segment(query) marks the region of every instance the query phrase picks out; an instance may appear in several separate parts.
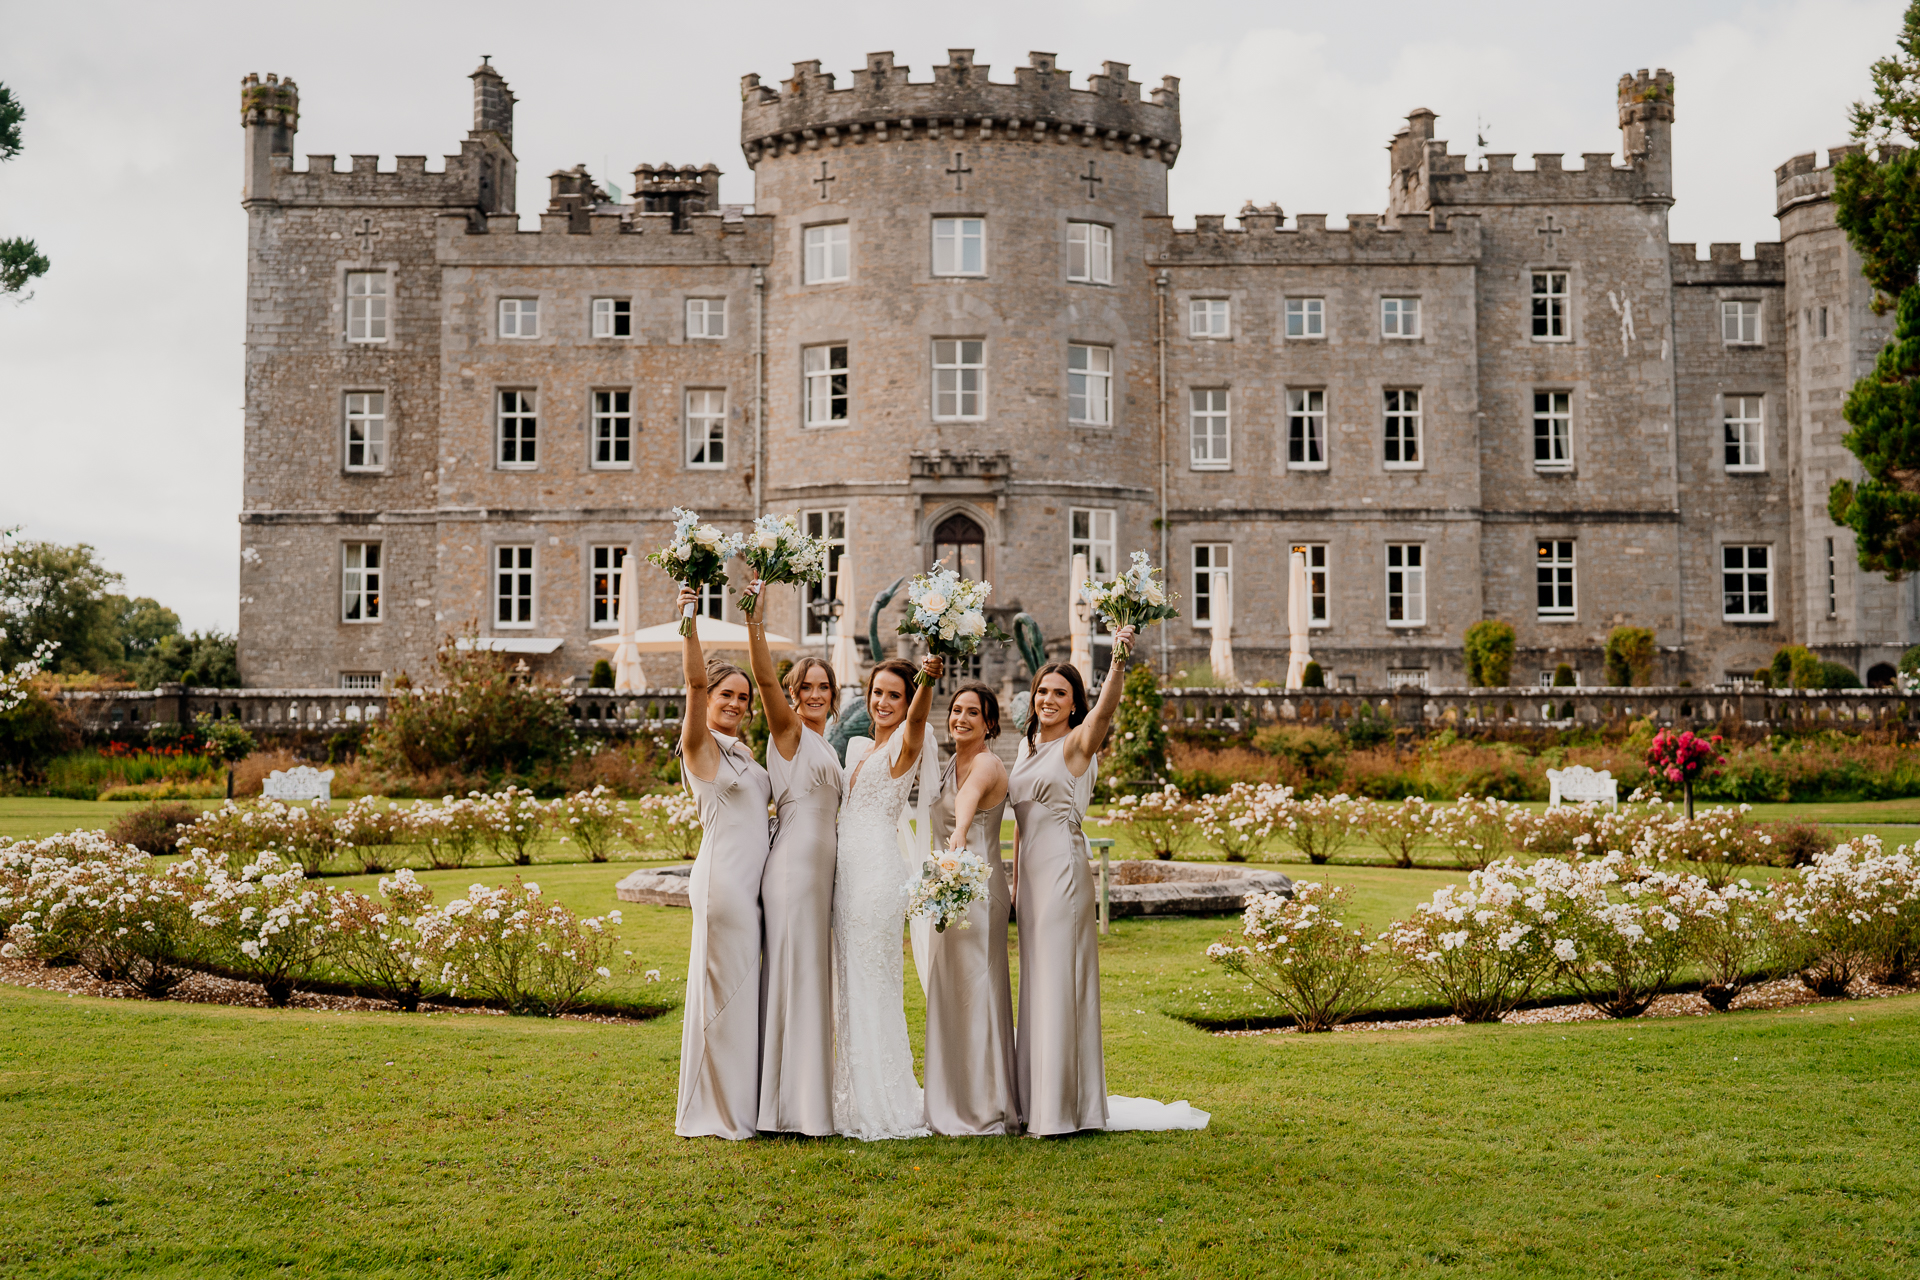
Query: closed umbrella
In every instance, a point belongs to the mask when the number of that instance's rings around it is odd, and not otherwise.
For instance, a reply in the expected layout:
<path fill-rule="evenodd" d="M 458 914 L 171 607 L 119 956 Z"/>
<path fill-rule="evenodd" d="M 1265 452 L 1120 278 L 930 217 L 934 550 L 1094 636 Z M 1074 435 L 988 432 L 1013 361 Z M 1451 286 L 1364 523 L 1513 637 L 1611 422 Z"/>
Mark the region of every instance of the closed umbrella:
<path fill-rule="evenodd" d="M 843 689 L 854 688 L 859 684 L 857 655 L 854 639 L 855 618 L 849 610 L 838 620 L 829 661 L 838 684 Z M 857 598 L 854 591 L 850 559 L 843 557 L 839 566 L 837 600 L 850 601 Z"/>
<path fill-rule="evenodd" d="M 1070 664 L 1078 670 L 1086 687 L 1091 690 L 1093 669 L 1091 636 L 1091 607 L 1082 599 L 1081 588 L 1088 577 L 1088 560 L 1085 553 L 1075 553 L 1071 562 L 1068 612 L 1070 631 Z"/>
<path fill-rule="evenodd" d="M 703 617 L 698 623 L 701 646 L 706 653 L 721 650 L 745 651 L 749 648 L 748 629 L 740 624 Z M 639 630 L 633 634 L 631 641 L 637 654 L 681 652 L 681 641 L 676 620 Z M 790 650 L 798 646 L 790 638 L 768 632 L 765 637 L 770 650 Z M 616 635 L 591 642 L 594 647 L 617 649 L 624 641 Z"/>
<path fill-rule="evenodd" d="M 645 676 L 634 641 L 636 622 L 639 615 L 638 560 L 629 548 L 621 567 L 618 603 L 619 634 L 615 639 L 613 661 L 615 693 L 638 692 L 646 687 Z"/>
<path fill-rule="evenodd" d="M 1227 574 L 1216 573 L 1214 577 L 1211 604 L 1212 637 L 1210 648 L 1210 663 L 1216 684 L 1223 686 L 1233 686 L 1239 683 L 1235 674 L 1231 640 L 1233 616 L 1233 595 Z"/>
<path fill-rule="evenodd" d="M 1290 689 L 1303 688 L 1306 668 L 1311 660 L 1310 643 L 1310 599 L 1305 551 L 1294 549 L 1289 558 L 1289 588 L 1288 603 L 1290 642 L 1289 664 L 1286 685 Z"/>

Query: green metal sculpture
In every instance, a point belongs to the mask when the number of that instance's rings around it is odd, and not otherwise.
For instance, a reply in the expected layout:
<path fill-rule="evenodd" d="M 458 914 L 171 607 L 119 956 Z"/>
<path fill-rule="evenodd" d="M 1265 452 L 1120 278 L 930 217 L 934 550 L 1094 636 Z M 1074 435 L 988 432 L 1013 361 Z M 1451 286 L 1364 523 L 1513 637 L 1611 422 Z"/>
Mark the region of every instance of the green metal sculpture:
<path fill-rule="evenodd" d="M 1044 640 L 1044 634 L 1040 625 L 1030 614 L 1023 611 L 1016 614 L 1013 621 L 1013 631 L 1014 641 L 1029 669 L 1029 678 L 1037 674 L 1046 660 Z"/>

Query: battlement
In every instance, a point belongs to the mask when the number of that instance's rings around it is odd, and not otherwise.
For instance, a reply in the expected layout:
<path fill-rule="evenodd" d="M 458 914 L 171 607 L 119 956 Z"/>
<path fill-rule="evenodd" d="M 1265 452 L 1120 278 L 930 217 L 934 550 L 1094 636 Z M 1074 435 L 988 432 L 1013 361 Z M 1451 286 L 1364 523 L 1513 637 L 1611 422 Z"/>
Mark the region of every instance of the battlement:
<path fill-rule="evenodd" d="M 1028 66 L 1015 68 L 1013 84 L 990 82 L 988 65 L 974 62 L 971 49 L 952 49 L 947 63 L 933 68 L 932 82 L 912 82 L 906 66 L 896 66 L 891 52 L 872 53 L 847 88 L 835 88 L 835 75 L 821 72 L 819 61 L 795 63 L 793 76 L 777 89 L 762 84 L 757 73 L 742 77 L 742 146 L 750 167 L 766 156 L 878 141 L 950 137 L 1068 143 L 1148 155 L 1171 167 L 1180 147 L 1179 81 L 1170 75 L 1144 100 L 1127 64 L 1108 61 L 1102 73 L 1089 76 L 1086 90 L 1072 89 L 1068 72 L 1058 68 L 1051 53 L 1031 53 Z"/>
<path fill-rule="evenodd" d="M 1818 165 L 1818 152 L 1805 153 L 1793 157 L 1776 169 L 1776 216 L 1782 215 L 1795 206 L 1827 200 L 1832 196 L 1833 169 L 1845 157 L 1863 150 L 1863 144 L 1854 143 L 1828 148 L 1826 166 Z"/>
<path fill-rule="evenodd" d="M 1674 242 L 1669 245 L 1672 276 L 1675 285 L 1716 285 L 1725 284 L 1784 285 L 1786 268 L 1784 246 L 1781 242 L 1758 242 L 1752 257 L 1743 257 L 1740 243 L 1715 242 L 1709 245 L 1709 257 L 1701 260 L 1697 255 L 1697 245 L 1689 242 Z"/>
<path fill-rule="evenodd" d="M 1455 214 L 1445 219 L 1425 213 L 1403 215 L 1387 226 L 1379 214 L 1348 214 L 1346 230 L 1327 229 L 1325 214 L 1300 214 L 1292 231 L 1284 227 L 1284 215 L 1277 205 L 1258 208 L 1250 205 L 1239 213 L 1237 230 L 1225 227 L 1225 215 L 1197 215 L 1193 229 L 1176 228 L 1170 215 L 1145 216 L 1148 265 L 1190 265 L 1346 263 L 1476 263 L 1482 258 L 1481 227 L 1477 214 Z"/>
<path fill-rule="evenodd" d="M 305 168 L 294 168 L 294 156 L 279 153 L 270 157 L 270 189 L 262 195 L 284 206 L 340 205 L 453 206 L 472 209 L 483 208 L 482 182 L 512 162 L 492 140 L 470 139 L 462 143 L 460 154 L 444 156 L 441 169 L 429 170 L 425 155 L 394 156 L 394 168 L 381 169 L 379 155 L 353 154 L 348 170 L 337 169 L 334 155 L 308 154 Z"/>
<path fill-rule="evenodd" d="M 503 213 L 475 219 L 458 210 L 443 210 L 436 220 L 437 258 L 443 265 L 488 264 L 615 266 L 669 264 L 743 266 L 765 264 L 771 258 L 773 217 L 727 210 L 687 213 L 637 211 L 633 207 L 601 203 L 583 214 L 571 208 L 542 215 L 539 230 L 522 230 L 516 215 Z"/>

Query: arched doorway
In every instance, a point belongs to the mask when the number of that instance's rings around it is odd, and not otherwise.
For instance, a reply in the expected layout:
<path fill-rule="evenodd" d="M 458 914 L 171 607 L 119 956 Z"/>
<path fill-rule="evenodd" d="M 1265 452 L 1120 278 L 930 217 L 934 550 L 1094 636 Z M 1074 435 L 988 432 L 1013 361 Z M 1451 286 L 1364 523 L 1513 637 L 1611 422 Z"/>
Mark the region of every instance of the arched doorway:
<path fill-rule="evenodd" d="M 1869 688 L 1886 688 L 1894 685 L 1896 677 L 1896 670 L 1893 665 L 1885 663 L 1878 663 L 1869 668 L 1867 675 L 1867 684 Z"/>
<path fill-rule="evenodd" d="M 940 521 L 934 532 L 933 558 L 966 578 L 979 580 L 985 577 L 984 556 L 986 538 L 984 529 L 976 520 L 961 512 L 953 512 Z"/>

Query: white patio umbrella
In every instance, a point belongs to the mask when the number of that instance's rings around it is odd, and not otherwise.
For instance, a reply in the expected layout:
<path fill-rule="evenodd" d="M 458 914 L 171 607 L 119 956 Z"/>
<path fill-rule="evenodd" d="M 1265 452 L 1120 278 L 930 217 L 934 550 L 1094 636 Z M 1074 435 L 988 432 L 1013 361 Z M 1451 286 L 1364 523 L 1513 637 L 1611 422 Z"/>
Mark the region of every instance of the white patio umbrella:
<path fill-rule="evenodd" d="M 1233 616 L 1233 597 L 1228 576 L 1217 572 L 1213 578 L 1213 589 L 1211 593 L 1211 607 L 1212 635 L 1210 647 L 1210 663 L 1216 683 L 1221 686 L 1237 686 L 1231 640 Z"/>
<path fill-rule="evenodd" d="M 616 693 L 636 692 L 647 686 L 638 651 L 634 646 L 635 622 L 639 615 L 638 560 L 630 547 L 621 567 L 618 606 L 620 631 L 615 640 L 612 662 L 614 673 L 614 689 Z"/>
<path fill-rule="evenodd" d="M 743 625 L 701 616 L 698 623 L 699 637 L 704 651 L 728 650 L 743 651 L 749 647 L 748 632 Z M 678 619 L 634 632 L 630 641 L 637 654 L 679 652 L 681 648 Z M 771 650 L 789 650 L 797 647 L 792 639 L 769 632 L 765 637 Z M 615 636 L 592 641 L 592 646 L 616 649 L 626 642 L 625 637 Z"/>
<path fill-rule="evenodd" d="M 1085 603 L 1081 596 L 1081 586 L 1088 578 L 1088 561 L 1085 553 L 1076 553 L 1071 561 L 1068 606 L 1070 633 L 1070 664 L 1078 670 L 1086 687 L 1091 691 L 1093 668 L 1091 634 L 1091 606 Z"/>
<path fill-rule="evenodd" d="M 1286 685 L 1290 689 L 1302 689 L 1307 665 L 1311 660 L 1310 643 L 1310 597 L 1305 553 L 1295 548 L 1289 556 L 1289 588 L 1288 603 L 1290 642 L 1289 664 Z"/>
<path fill-rule="evenodd" d="M 859 679 L 855 632 L 856 620 L 852 604 L 857 598 L 854 592 L 850 558 L 843 557 L 838 570 L 838 599 L 847 603 L 847 608 L 837 623 L 829 661 L 838 684 L 842 689 L 858 687 Z"/>

